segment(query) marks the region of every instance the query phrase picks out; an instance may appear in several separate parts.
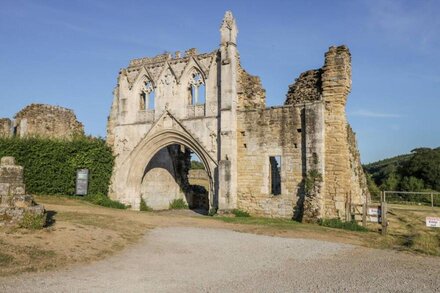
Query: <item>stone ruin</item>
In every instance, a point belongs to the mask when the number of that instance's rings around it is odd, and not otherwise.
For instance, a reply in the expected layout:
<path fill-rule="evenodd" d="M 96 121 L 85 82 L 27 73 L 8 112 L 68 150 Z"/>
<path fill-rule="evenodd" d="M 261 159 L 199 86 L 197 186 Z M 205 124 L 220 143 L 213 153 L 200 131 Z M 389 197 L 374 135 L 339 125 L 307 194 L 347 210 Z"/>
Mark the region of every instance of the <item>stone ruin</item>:
<path fill-rule="evenodd" d="M 32 196 L 25 193 L 25 186 L 23 182 L 23 167 L 15 164 L 15 157 L 2 157 L 0 161 L 0 225 L 18 225 L 26 214 L 30 214 L 36 216 L 42 216 L 45 212 L 44 207 L 35 203 Z"/>
<path fill-rule="evenodd" d="M 77 119 L 73 111 L 62 107 L 42 104 L 32 104 L 27 106 L 16 114 L 13 120 L 6 118 L 0 118 L 0 137 L 13 137 L 13 136 L 21 138 L 30 137 L 59 138 L 64 139 L 71 139 L 76 136 L 80 135 L 84 135 L 84 127 Z"/>
<path fill-rule="evenodd" d="M 107 128 L 107 142 L 113 149 L 115 162 L 109 196 L 138 209 L 142 198 L 154 209 L 162 209 L 172 198 L 183 198 L 184 190 L 180 186 L 187 174 L 178 174 L 176 156 L 163 150 L 172 146 L 184 157 L 192 152 L 196 153 L 204 165 L 209 182 L 208 198 L 210 209 L 223 210 L 242 209 L 256 216 L 294 218 L 306 221 L 315 221 L 321 218 L 336 218 L 345 219 L 347 202 L 359 204 L 367 201 L 369 195 L 356 144 L 355 136 L 348 123 L 345 111 L 346 102 L 351 89 L 351 55 L 347 46 L 332 46 L 325 54 L 323 67 L 302 73 L 288 89 L 285 105 L 266 107 L 266 96 L 259 77 L 250 75 L 241 66 L 237 43 L 238 31 L 235 18 L 227 11 L 220 27 L 220 47 L 208 53 L 199 53 L 194 49 L 187 50 L 183 55 L 179 52 L 135 59 L 119 72 Z"/>

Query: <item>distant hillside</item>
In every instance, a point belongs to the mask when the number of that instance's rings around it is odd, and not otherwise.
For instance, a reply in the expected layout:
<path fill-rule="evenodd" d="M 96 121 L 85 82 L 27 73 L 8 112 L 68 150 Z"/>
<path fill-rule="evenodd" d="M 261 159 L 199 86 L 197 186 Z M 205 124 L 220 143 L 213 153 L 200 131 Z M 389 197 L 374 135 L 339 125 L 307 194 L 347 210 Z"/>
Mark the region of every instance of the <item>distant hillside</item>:
<path fill-rule="evenodd" d="M 410 154 L 405 154 L 364 165 L 364 170 L 368 173 L 370 189 L 373 193 L 377 193 L 379 189 L 384 190 L 420 191 L 425 190 L 436 190 L 440 191 L 440 148 L 430 149 L 432 148 L 419 148 L 412 150 Z"/>

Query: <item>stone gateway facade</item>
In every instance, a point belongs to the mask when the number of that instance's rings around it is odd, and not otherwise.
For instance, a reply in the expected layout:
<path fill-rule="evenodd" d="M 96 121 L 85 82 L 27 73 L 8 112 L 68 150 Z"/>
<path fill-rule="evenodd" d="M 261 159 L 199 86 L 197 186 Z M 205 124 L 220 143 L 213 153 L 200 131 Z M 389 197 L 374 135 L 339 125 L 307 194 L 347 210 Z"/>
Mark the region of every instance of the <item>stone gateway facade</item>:
<path fill-rule="evenodd" d="M 120 71 L 108 122 L 107 141 L 112 148 L 116 159 L 109 196 L 130 205 L 135 209 L 139 208 L 141 200 L 154 209 L 166 209 L 169 202 L 179 198 L 186 200 L 190 206 L 197 208 L 187 180 L 189 156 L 194 152 L 204 164 L 209 181 L 208 200 L 210 209 L 226 210 L 241 209 L 258 216 L 292 218 L 313 222 L 320 218 L 345 218 L 347 202 L 364 203 L 369 196 L 353 132 L 347 123 L 345 106 L 351 87 L 351 56 L 347 46 L 331 47 L 325 55 L 324 67 L 301 74 L 289 88 L 284 106 L 266 108 L 265 92 L 258 77 L 250 75 L 241 67 L 237 46 L 237 25 L 231 12 L 226 12 L 220 29 L 221 43 L 219 48 L 209 53 L 198 53 L 194 48 L 185 52 L 132 60 L 127 68 Z"/>

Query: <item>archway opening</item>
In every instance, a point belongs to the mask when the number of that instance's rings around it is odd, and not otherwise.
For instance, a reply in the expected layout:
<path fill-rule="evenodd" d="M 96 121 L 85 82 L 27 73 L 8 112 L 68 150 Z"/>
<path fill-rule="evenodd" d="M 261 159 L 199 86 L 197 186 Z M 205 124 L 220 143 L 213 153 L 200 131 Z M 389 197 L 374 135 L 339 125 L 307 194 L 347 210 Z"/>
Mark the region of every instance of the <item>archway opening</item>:
<path fill-rule="evenodd" d="M 207 171 L 207 167 L 195 152 L 186 146 L 178 144 L 171 144 L 162 148 L 155 153 L 145 168 L 142 179 L 141 186 L 141 199 L 146 206 L 154 210 L 165 210 L 184 204 L 196 212 L 202 214 L 207 214 L 210 206 L 209 199 L 209 192 L 211 184 Z"/>

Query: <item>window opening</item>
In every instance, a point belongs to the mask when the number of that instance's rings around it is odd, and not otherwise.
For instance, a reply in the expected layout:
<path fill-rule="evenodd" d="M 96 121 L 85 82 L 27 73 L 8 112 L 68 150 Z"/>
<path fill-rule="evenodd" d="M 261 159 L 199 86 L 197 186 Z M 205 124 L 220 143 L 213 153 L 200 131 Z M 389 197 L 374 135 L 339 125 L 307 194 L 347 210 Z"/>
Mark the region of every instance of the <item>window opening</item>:
<path fill-rule="evenodd" d="M 149 110 L 153 110 L 155 107 L 155 94 L 152 82 L 150 81 L 146 81 L 143 86 L 141 90 L 140 99 L 140 104 L 139 108 L 140 110 L 144 110 L 148 109 Z"/>
<path fill-rule="evenodd" d="M 205 87 L 202 75 L 198 72 L 196 71 L 191 74 L 191 77 L 189 83 L 189 96 L 190 94 L 189 103 L 192 105 L 200 104 L 204 104 L 205 102 Z"/>
<path fill-rule="evenodd" d="M 280 195 L 281 193 L 281 156 L 271 156 L 269 157 L 270 169 L 270 182 L 271 194 L 274 195 Z"/>

